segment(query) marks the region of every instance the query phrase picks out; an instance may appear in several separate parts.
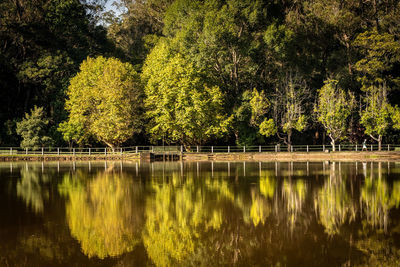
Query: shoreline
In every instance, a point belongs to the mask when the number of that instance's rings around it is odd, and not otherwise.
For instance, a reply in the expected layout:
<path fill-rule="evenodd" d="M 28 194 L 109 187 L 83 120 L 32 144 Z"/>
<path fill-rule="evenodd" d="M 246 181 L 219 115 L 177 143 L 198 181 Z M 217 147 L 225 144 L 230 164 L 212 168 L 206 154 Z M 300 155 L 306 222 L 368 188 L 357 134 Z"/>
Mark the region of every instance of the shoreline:
<path fill-rule="evenodd" d="M 9 155 L 0 155 L 0 162 L 17 161 L 91 161 L 120 160 L 135 161 L 139 160 L 152 161 L 176 161 L 181 159 L 184 161 L 323 161 L 327 160 L 342 161 L 400 161 L 400 152 L 376 151 L 371 152 L 363 151 L 357 152 L 331 152 L 327 153 L 321 152 L 273 152 L 221 153 L 185 153 L 177 155 L 173 160 L 166 158 L 163 159 L 163 154 L 141 153 L 136 154 L 94 155 Z"/>

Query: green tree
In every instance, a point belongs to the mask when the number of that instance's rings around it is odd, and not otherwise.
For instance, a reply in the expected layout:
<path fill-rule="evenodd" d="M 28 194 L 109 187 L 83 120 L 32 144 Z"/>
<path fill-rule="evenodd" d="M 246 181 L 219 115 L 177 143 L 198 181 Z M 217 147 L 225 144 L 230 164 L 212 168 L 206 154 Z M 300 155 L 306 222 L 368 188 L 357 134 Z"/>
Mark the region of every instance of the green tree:
<path fill-rule="evenodd" d="M 66 108 L 69 113 L 69 125 L 82 125 L 86 135 L 90 134 L 99 141 L 103 142 L 113 149 L 121 144 L 131 137 L 135 133 L 140 132 L 142 124 L 141 121 L 141 97 L 142 93 L 138 75 L 129 63 L 123 63 L 117 59 L 113 58 L 107 59 L 101 56 L 94 59 L 89 57 L 81 64 L 80 71 L 71 81 L 67 93 L 69 97 L 66 102 Z M 68 139 L 71 127 L 62 127 L 59 128 Z"/>
<path fill-rule="evenodd" d="M 247 90 L 241 95 L 239 104 L 233 109 L 233 118 L 232 126 L 236 141 L 237 145 L 243 146 L 248 145 L 260 144 L 263 140 L 263 136 L 258 132 L 258 127 L 260 123 L 266 114 L 269 109 L 270 104 L 264 92 L 264 91 L 259 92 L 255 89 L 252 90 Z"/>
<path fill-rule="evenodd" d="M 67 117 L 64 110 L 65 94 L 70 78 L 77 72 L 79 65 L 88 55 L 111 53 L 113 47 L 106 37 L 106 33 L 103 27 L 99 25 L 90 11 L 94 3 L 103 5 L 105 0 L 97 1 L 57 0 L 34 0 L 24 1 L 5 0 L 0 2 L 0 38 L 1 42 L 0 53 L 0 85 L 2 89 L 0 93 L 0 125 L 4 125 L 6 121 L 21 117 L 35 105 L 43 107 L 47 114 L 51 119 L 49 123 L 50 135 L 54 140 L 58 139 L 59 134 L 55 131 L 56 125 Z M 13 142 L 10 136 L 15 135 L 15 132 L 7 132 L 7 127 L 0 127 L 0 135 L 9 143 Z"/>
<path fill-rule="evenodd" d="M 360 73 L 359 78 L 361 82 L 363 91 L 368 91 L 370 86 L 374 85 L 376 86 L 383 83 L 387 83 L 391 87 L 398 86 L 400 82 L 399 77 L 393 75 L 393 70 L 398 62 L 400 61 L 400 43 L 398 42 L 393 34 L 385 33 L 380 33 L 374 30 L 359 34 L 354 42 L 354 46 L 358 47 L 363 56 L 355 65 L 356 70 Z"/>
<path fill-rule="evenodd" d="M 59 124 L 58 130 L 62 133 L 64 141 L 68 142 L 70 148 L 72 148 L 75 142 L 77 144 L 82 144 L 86 141 L 87 133 L 85 136 L 85 133 L 84 128 L 82 124 L 72 122 L 70 119 L 69 121 L 65 121 Z"/>
<path fill-rule="evenodd" d="M 399 109 L 390 105 L 387 98 L 387 90 L 385 85 L 381 85 L 378 87 L 374 86 L 370 86 L 367 91 L 364 99 L 365 103 L 365 107 L 360 113 L 361 119 L 361 123 L 365 128 L 365 133 L 371 137 L 374 140 L 378 142 L 378 149 L 380 152 L 383 137 L 391 126 L 396 129 L 400 129 L 400 125 L 397 120 L 398 120 Z"/>
<path fill-rule="evenodd" d="M 223 108 L 223 101 L 224 97 L 220 89 L 216 86 L 209 85 L 203 78 L 201 73 L 188 61 L 180 54 L 173 55 L 166 42 L 162 42 L 155 47 L 147 59 L 143 71 L 142 77 L 145 83 L 145 90 L 146 96 L 145 103 L 147 110 L 147 114 L 150 120 L 149 127 L 149 132 L 154 140 L 158 140 L 162 139 L 168 142 L 179 142 L 186 146 L 192 144 L 202 144 L 210 138 L 215 136 L 219 136 L 227 132 L 230 119 L 225 114 Z"/>
<path fill-rule="evenodd" d="M 31 110 L 31 114 L 26 113 L 24 118 L 19 122 L 17 122 L 16 133 L 22 137 L 22 140 L 20 144 L 21 148 L 26 148 L 37 149 L 41 147 L 49 145 L 52 143 L 52 139 L 46 135 L 46 128 L 49 122 L 50 121 L 46 118 L 42 107 L 35 107 Z"/>
<path fill-rule="evenodd" d="M 330 80 L 325 81 L 325 85 L 320 89 L 316 106 L 315 105 L 314 112 L 316 113 L 317 119 L 325 128 L 331 140 L 332 150 L 335 151 L 335 142 L 343 138 L 347 130 L 347 121 L 355 105 L 355 98 L 353 94 L 347 93 L 342 89 L 338 85 L 338 81 L 328 79 Z"/>
<path fill-rule="evenodd" d="M 113 18 L 111 23 L 107 29 L 107 35 L 115 44 L 118 50 L 117 54 L 134 65 L 135 67 L 141 68 L 149 52 L 154 45 L 158 37 L 162 35 L 163 21 L 164 14 L 166 10 L 173 1 L 174 0 L 138 0 L 134 1 L 128 0 L 121 0 L 120 3 L 125 11 L 121 16 Z"/>
<path fill-rule="evenodd" d="M 275 95 L 272 100 L 273 118 L 265 118 L 263 122 L 260 125 L 260 133 L 266 136 L 270 136 L 276 133 L 279 139 L 283 141 L 288 147 L 288 151 L 291 151 L 292 139 L 292 135 L 294 130 L 301 132 L 307 127 L 307 119 L 305 114 L 306 110 L 305 105 L 309 95 L 309 89 L 302 78 L 297 73 L 293 75 L 290 71 L 282 82 L 280 86 L 276 88 Z"/>

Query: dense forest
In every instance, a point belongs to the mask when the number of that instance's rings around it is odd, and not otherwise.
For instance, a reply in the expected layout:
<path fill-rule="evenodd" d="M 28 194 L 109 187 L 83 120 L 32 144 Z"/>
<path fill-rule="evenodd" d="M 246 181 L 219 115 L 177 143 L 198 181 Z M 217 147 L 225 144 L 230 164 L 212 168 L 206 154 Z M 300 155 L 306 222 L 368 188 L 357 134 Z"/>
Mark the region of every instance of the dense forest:
<path fill-rule="evenodd" d="M 400 136 L 400 0 L 123 0 L 114 3 L 122 13 L 104 9 L 108 1 L 72 0 L 3 0 L 0 5 L 0 146 L 38 147 L 43 146 L 92 146 L 107 145 L 111 147 L 136 144 L 178 144 L 189 145 L 222 144 L 253 145 L 276 143 L 293 144 L 335 144 L 339 142 L 359 143 L 366 139 L 370 142 L 383 143 L 399 143 Z"/>

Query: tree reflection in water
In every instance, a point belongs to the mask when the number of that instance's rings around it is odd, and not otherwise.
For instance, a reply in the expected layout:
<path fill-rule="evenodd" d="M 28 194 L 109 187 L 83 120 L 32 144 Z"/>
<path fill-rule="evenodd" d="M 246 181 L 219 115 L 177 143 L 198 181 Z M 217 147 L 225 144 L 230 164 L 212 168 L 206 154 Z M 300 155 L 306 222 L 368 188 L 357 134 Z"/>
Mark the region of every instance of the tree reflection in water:
<path fill-rule="evenodd" d="M 256 190 L 252 190 L 251 194 L 252 198 L 252 202 L 250 212 L 250 216 L 255 227 L 260 223 L 264 224 L 267 218 L 270 214 L 272 210 L 271 202 L 274 198 L 276 187 L 276 178 L 271 170 L 264 170 L 260 172 L 259 189 L 259 194 Z"/>
<path fill-rule="evenodd" d="M 394 208 L 399 206 L 400 200 L 400 181 L 394 181 L 391 191 L 386 179 L 382 177 L 382 163 L 379 161 L 377 170 L 378 172 L 378 178 L 375 174 L 371 164 L 371 170 L 369 174 L 366 178 L 361 190 L 361 195 L 362 211 L 365 215 L 365 219 L 368 225 L 374 228 L 378 227 L 386 232 L 389 218 L 388 218 L 390 209 Z"/>
<path fill-rule="evenodd" d="M 330 166 L 330 171 L 328 179 L 326 179 L 324 185 L 318 191 L 317 195 L 314 199 L 314 203 L 315 209 L 318 214 L 319 222 L 325 227 L 325 232 L 331 235 L 339 233 L 339 229 L 344 223 L 348 223 L 355 220 L 357 209 L 355 204 L 346 187 L 346 181 L 344 180 L 341 172 L 336 170 L 336 164 L 334 161 Z"/>
<path fill-rule="evenodd" d="M 44 208 L 44 204 L 49 198 L 49 187 L 50 178 L 53 173 L 51 172 L 43 173 L 39 167 L 40 166 L 35 165 L 29 168 L 27 164 L 26 167 L 20 168 L 20 173 L 21 179 L 17 183 L 16 188 L 18 196 L 23 199 L 27 207 L 32 210 L 36 213 L 42 213 Z"/>
<path fill-rule="evenodd" d="M 184 178 L 179 171 L 171 172 L 165 177 L 163 183 L 159 183 L 156 177 L 151 180 L 151 187 L 156 196 L 147 197 L 146 208 L 146 215 L 147 219 L 143 233 L 143 241 L 149 256 L 157 266 L 169 266 L 178 264 L 185 265 L 189 265 L 201 262 L 207 259 L 210 255 L 204 258 L 205 252 L 211 244 L 204 243 L 205 236 L 220 229 L 223 222 L 223 206 L 227 203 L 235 202 L 232 188 L 228 186 L 228 182 L 217 175 L 212 178 L 210 173 L 200 178 L 196 177 L 192 174 L 188 173 Z M 224 249 L 217 245 L 216 250 Z"/>
<path fill-rule="evenodd" d="M 101 259 L 110 256 L 118 256 L 126 252 L 132 251 L 139 241 L 141 227 L 144 221 L 143 203 L 141 203 L 141 183 L 135 183 L 127 174 L 112 170 L 97 173 L 93 178 L 88 178 L 87 174 L 78 170 L 74 175 L 66 174 L 59 188 L 60 192 L 67 198 L 66 211 L 67 219 L 71 234 L 75 238 L 80 242 L 83 253 L 90 257 L 96 256 Z"/>
<path fill-rule="evenodd" d="M 231 163 L 228 168 L 222 163 L 205 163 L 201 165 L 194 163 L 142 164 L 138 172 L 113 168 L 88 173 L 84 168 L 65 173 L 57 191 L 64 196 L 66 221 L 71 234 L 79 243 L 82 252 L 90 258 L 115 258 L 127 263 L 135 248 L 139 247 L 156 266 L 179 265 L 183 266 L 250 265 L 290 265 L 301 262 L 327 264 L 334 259 L 343 265 L 362 265 L 369 262 L 395 267 L 400 255 L 394 236 L 400 236 L 400 220 L 390 213 L 400 206 L 400 180 L 390 180 L 379 162 L 372 164 L 372 172 L 367 168 L 358 177 L 354 174 L 358 169 L 352 164 L 331 163 L 323 164 L 326 171 L 321 172 L 320 162 L 305 170 L 305 165 L 289 163 L 280 169 L 266 168 L 254 168 L 254 164 Z M 29 172 L 21 169 L 21 178 L 15 184 L 17 194 L 30 209 L 42 214 L 49 197 L 51 178 L 41 173 L 39 168 L 29 168 Z M 62 259 L 60 247 L 54 252 L 41 240 L 52 240 L 45 235 L 21 239 L 21 244 L 30 251 L 36 246 L 42 247 L 43 255 L 49 254 L 48 258 Z"/>

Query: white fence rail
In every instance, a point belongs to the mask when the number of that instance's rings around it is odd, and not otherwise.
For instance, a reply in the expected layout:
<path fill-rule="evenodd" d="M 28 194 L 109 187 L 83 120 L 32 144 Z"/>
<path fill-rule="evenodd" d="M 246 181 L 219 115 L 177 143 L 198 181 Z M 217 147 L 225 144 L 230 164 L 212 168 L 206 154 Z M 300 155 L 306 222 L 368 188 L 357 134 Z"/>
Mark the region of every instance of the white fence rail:
<path fill-rule="evenodd" d="M 288 145 L 265 145 L 263 146 L 179 146 L 134 146 L 117 148 L 113 150 L 109 148 L 76 148 L 54 147 L 46 147 L 33 149 L 31 148 L 9 147 L 0 147 L 0 155 L 60 155 L 77 156 L 116 155 L 120 155 L 146 152 L 159 153 L 237 153 L 276 152 L 319 152 L 332 151 L 332 145 L 293 145 L 288 149 Z M 347 151 L 358 152 L 362 152 L 362 144 L 342 144 L 334 146 L 337 152 L 343 152 Z M 400 151 L 400 144 L 382 144 L 381 151 Z M 367 144 L 367 151 L 378 151 L 378 144 Z"/>

